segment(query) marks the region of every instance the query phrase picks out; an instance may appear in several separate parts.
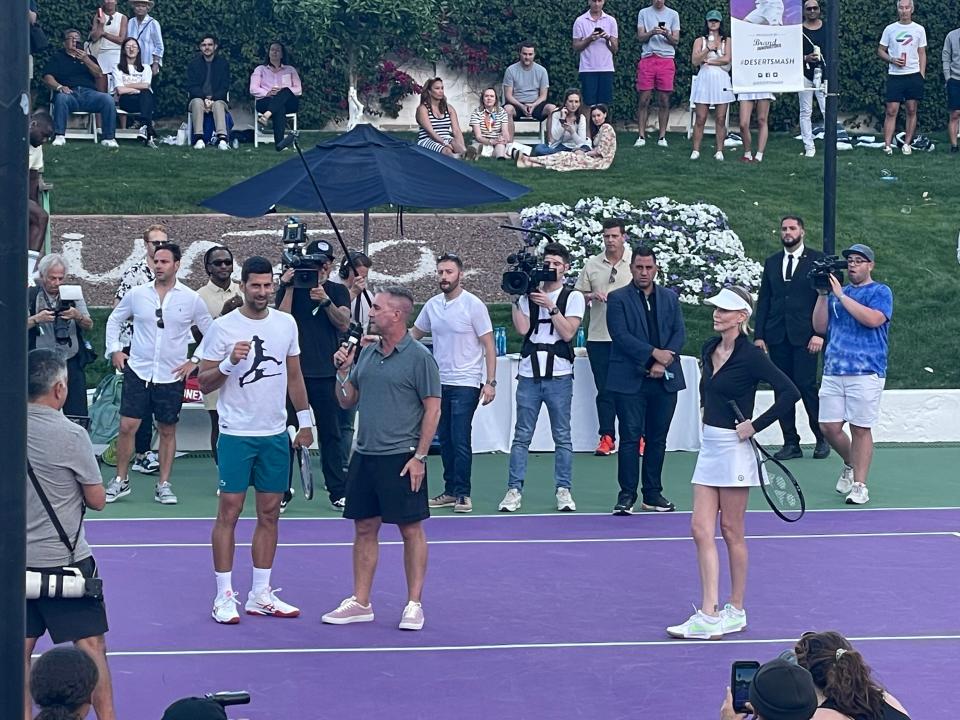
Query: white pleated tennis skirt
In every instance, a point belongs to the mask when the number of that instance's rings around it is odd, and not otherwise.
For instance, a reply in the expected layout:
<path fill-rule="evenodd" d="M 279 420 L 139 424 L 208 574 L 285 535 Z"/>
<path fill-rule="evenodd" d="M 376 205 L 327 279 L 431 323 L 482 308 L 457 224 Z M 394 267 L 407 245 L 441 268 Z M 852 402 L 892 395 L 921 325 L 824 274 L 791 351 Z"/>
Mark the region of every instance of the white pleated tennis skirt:
<path fill-rule="evenodd" d="M 692 480 L 693 484 L 717 487 L 758 487 L 760 483 L 755 453 L 750 441 L 740 441 L 735 430 L 704 425 L 702 442 Z"/>

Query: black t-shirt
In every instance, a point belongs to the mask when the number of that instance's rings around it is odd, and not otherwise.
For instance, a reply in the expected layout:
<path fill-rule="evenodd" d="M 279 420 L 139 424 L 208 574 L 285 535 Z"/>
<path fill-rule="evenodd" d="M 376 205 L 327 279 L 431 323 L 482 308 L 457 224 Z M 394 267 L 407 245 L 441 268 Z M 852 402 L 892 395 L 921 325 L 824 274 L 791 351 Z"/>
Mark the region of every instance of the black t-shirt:
<path fill-rule="evenodd" d="M 318 303 L 310 298 L 308 289 L 293 289 L 294 294 L 290 311 L 298 325 L 300 349 L 301 349 L 300 362 L 304 377 L 320 378 L 333 377 L 336 371 L 332 359 L 339 347 L 340 333 L 330 320 L 325 309 L 318 307 Z M 321 286 L 336 307 L 348 307 L 350 303 L 349 292 L 346 287 L 328 280 Z M 276 298 L 277 307 L 281 303 L 288 288 L 280 286 Z"/>
<path fill-rule="evenodd" d="M 803 37 L 803 48 L 802 50 L 804 57 L 814 52 L 814 45 L 820 47 L 821 57 L 825 56 L 827 38 L 826 25 L 822 24 L 820 28 L 816 30 L 812 30 L 802 27 Z M 816 62 L 810 63 L 804 62 L 804 74 L 807 79 L 812 81 L 814 78 L 814 71 L 816 67 L 824 67 L 824 62 Z"/>
<path fill-rule="evenodd" d="M 61 84 L 71 88 L 84 87 L 96 90 L 96 82 L 83 62 L 68 55 L 65 50 L 59 49 L 51 58 L 43 70 L 43 75 L 51 75 Z"/>

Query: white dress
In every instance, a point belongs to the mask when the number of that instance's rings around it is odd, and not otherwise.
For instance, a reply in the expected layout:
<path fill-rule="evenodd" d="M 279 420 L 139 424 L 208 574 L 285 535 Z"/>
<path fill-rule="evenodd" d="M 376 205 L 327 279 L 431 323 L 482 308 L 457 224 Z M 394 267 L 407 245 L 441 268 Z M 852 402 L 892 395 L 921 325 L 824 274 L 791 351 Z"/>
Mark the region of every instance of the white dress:
<path fill-rule="evenodd" d="M 108 79 L 108 87 L 112 92 L 112 71 L 117 68 L 120 60 L 121 46 L 102 36 L 94 46 L 97 62 Z M 112 34 L 119 35 L 121 25 L 126 16 L 119 12 L 115 12 L 112 16 L 108 16 L 104 25 L 104 31 Z"/>
<path fill-rule="evenodd" d="M 731 78 L 728 70 L 724 69 L 720 66 L 703 63 L 693 81 L 691 88 L 691 101 L 696 104 L 705 104 L 709 105 L 726 104 L 733 102 L 737 99 L 731 89 Z M 708 58 L 722 57 L 725 50 L 726 38 L 721 43 L 719 51 L 711 50 Z M 702 50 L 706 44 L 706 39 L 701 37 L 695 42 L 699 43 L 698 49 Z"/>

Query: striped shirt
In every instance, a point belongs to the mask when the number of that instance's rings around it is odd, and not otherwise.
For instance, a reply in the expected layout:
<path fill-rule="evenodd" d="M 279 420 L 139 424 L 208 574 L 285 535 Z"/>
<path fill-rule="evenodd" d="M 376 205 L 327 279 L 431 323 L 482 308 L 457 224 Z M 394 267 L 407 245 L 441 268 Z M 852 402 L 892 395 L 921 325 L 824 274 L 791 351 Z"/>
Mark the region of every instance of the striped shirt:
<path fill-rule="evenodd" d="M 502 108 L 497 108 L 491 112 L 484 109 L 477 108 L 471 115 L 469 123 L 471 127 L 475 125 L 479 126 L 482 137 L 488 139 L 495 139 L 501 136 L 503 125 L 507 123 L 506 111 Z"/>
<path fill-rule="evenodd" d="M 432 107 L 428 106 L 428 116 L 434 133 L 439 137 L 448 139 L 452 138 L 452 125 L 449 110 L 440 119 L 434 115 L 432 111 Z M 426 140 L 433 140 L 422 126 L 418 132 L 417 143 Z"/>

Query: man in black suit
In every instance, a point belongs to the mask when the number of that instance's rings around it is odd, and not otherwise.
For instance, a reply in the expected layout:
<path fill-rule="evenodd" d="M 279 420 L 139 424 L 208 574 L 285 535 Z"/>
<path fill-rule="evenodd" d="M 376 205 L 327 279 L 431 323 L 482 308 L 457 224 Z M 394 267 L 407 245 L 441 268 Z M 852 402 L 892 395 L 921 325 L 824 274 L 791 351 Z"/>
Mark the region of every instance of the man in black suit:
<path fill-rule="evenodd" d="M 621 444 L 618 459 L 618 479 L 620 490 L 613 515 L 629 515 L 633 513 L 640 478 L 639 439 L 645 437 L 642 476 L 642 510 L 672 512 L 676 506 L 662 495 L 661 473 L 665 456 L 667 435 L 677 403 L 677 393 L 685 387 L 679 354 L 685 341 L 685 328 L 676 293 L 654 284 L 658 269 L 654 252 L 649 246 L 634 247 L 630 267 L 632 283 L 607 295 L 607 323 L 612 340 L 606 387 L 613 397 L 621 436 Z"/>
<path fill-rule="evenodd" d="M 831 451 L 818 425 L 819 405 L 817 383 L 818 356 L 824 346 L 824 337 L 813 332 L 812 313 L 818 297 L 807 276 L 813 262 L 823 257 L 823 253 L 805 246 L 805 233 L 803 220 L 799 216 L 789 215 L 782 218 L 780 232 L 784 249 L 766 258 L 757 304 L 755 344 L 769 354 L 771 359 L 793 382 L 799 390 L 816 442 L 813 458 L 826 458 Z M 774 456 L 780 460 L 803 457 L 794 412 L 779 419 L 785 444 Z"/>

